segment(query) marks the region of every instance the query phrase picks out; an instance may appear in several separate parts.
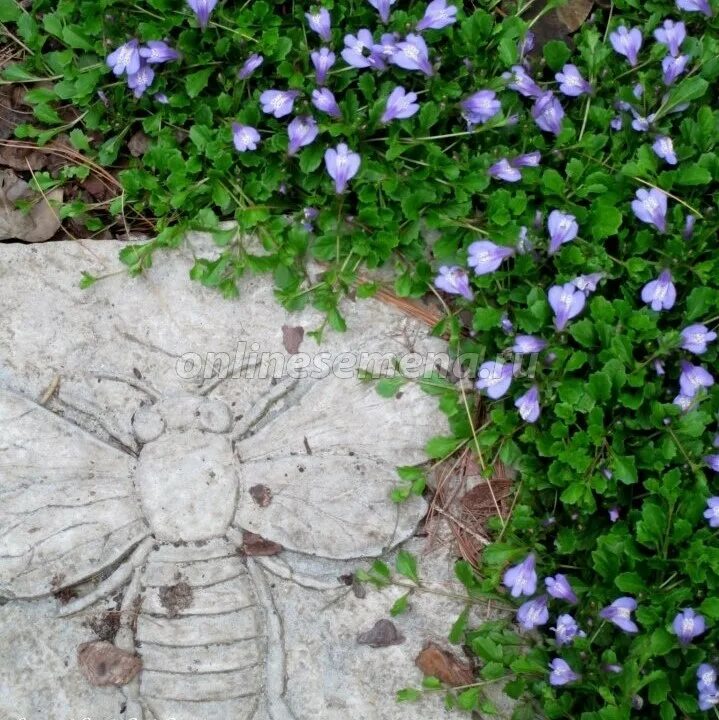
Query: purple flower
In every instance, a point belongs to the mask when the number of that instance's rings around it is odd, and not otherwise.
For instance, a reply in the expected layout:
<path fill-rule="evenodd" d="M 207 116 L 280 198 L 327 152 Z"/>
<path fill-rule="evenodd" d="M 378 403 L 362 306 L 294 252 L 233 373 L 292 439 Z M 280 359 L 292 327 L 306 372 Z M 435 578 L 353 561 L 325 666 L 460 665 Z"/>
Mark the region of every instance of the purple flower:
<path fill-rule="evenodd" d="M 510 161 L 514 167 L 538 167 L 541 161 L 541 154 L 538 150 L 533 152 L 521 154 L 510 160 Z"/>
<path fill-rule="evenodd" d="M 507 158 L 502 158 L 491 166 L 488 170 L 489 175 L 494 178 L 509 182 L 519 182 L 522 178 L 521 172 L 511 164 Z"/>
<path fill-rule="evenodd" d="M 541 352 L 547 345 L 546 340 L 529 335 L 517 335 L 514 340 L 514 344 L 512 347 L 512 351 L 518 354 L 529 354 Z"/>
<path fill-rule="evenodd" d="M 685 225 L 683 231 L 682 236 L 684 240 L 690 240 L 693 234 L 694 228 L 696 221 L 696 217 L 692 215 L 687 215 L 685 221 Z"/>
<path fill-rule="evenodd" d="M 311 103 L 319 110 L 335 118 L 341 118 L 342 115 L 339 107 L 332 92 L 325 88 L 312 90 Z"/>
<path fill-rule="evenodd" d="M 433 69 L 428 57 L 428 50 L 425 42 L 421 36 L 414 34 L 408 34 L 405 41 L 397 43 L 397 50 L 390 59 L 390 62 L 406 70 L 418 70 L 430 77 L 433 73 Z"/>
<path fill-rule="evenodd" d="M 687 12 L 700 12 L 709 17 L 713 14 L 710 6 L 708 0 L 676 0 L 676 4 L 678 8 Z"/>
<path fill-rule="evenodd" d="M 574 216 L 570 214 L 566 214 L 554 209 L 548 217 L 548 229 L 550 237 L 550 243 L 548 251 L 550 255 L 556 253 L 562 245 L 575 239 L 578 233 L 578 225 Z"/>
<path fill-rule="evenodd" d="M 291 90 L 293 91 L 267 90 L 260 95 L 260 100 L 263 112 L 273 115 L 277 119 L 288 115 L 292 112 L 295 99 L 300 95 L 299 91 Z"/>
<path fill-rule="evenodd" d="M 586 297 L 583 292 L 576 290 L 575 286 L 571 283 L 553 286 L 549 291 L 548 296 L 549 302 L 555 314 L 555 327 L 560 331 L 564 329 L 568 321 L 579 314 L 582 310 L 586 302 Z"/>
<path fill-rule="evenodd" d="M 240 152 L 244 152 L 248 150 L 255 151 L 260 140 L 260 136 L 256 129 L 250 126 L 242 125 L 238 123 L 233 123 L 232 128 L 233 142 L 236 149 Z"/>
<path fill-rule="evenodd" d="M 106 64 L 112 69 L 115 76 L 119 76 L 126 72 L 129 76 L 138 72 L 141 63 L 137 39 L 132 39 L 119 47 L 109 54 L 106 60 Z"/>
<path fill-rule="evenodd" d="M 435 279 L 434 283 L 437 288 L 451 294 L 460 295 L 471 301 L 474 297 L 470 287 L 468 273 L 462 268 L 458 266 L 441 266 L 439 269 L 439 274 Z"/>
<path fill-rule="evenodd" d="M 397 0 L 369 0 L 369 2 L 378 12 L 380 16 L 381 21 L 386 24 L 389 19 L 390 10 L 390 6 L 394 4 Z"/>
<path fill-rule="evenodd" d="M 546 595 L 542 595 L 538 597 L 528 601 L 521 605 L 517 611 L 517 620 L 521 627 L 526 630 L 531 630 L 538 626 L 546 624 L 549 618 Z"/>
<path fill-rule="evenodd" d="M 507 569 L 503 577 L 503 585 L 511 590 L 511 596 L 516 598 L 524 595 L 529 596 L 533 595 L 536 590 L 537 580 L 537 576 L 535 568 L 535 556 L 531 552 L 522 562 Z"/>
<path fill-rule="evenodd" d="M 598 272 L 585 275 L 581 275 L 575 278 L 571 281 L 577 289 L 583 292 L 587 295 L 596 291 L 598 283 L 605 275 L 602 273 Z"/>
<path fill-rule="evenodd" d="M 505 73 L 502 77 L 512 81 L 508 83 L 507 87 L 518 92 L 523 96 L 537 99 L 543 94 L 542 90 L 530 76 L 522 65 L 517 65 L 512 67 L 511 73 Z"/>
<path fill-rule="evenodd" d="M 700 690 L 698 698 L 698 705 L 701 711 L 709 710 L 719 704 L 719 690 L 715 687 L 705 690 Z"/>
<path fill-rule="evenodd" d="M 541 410 L 539 402 L 539 390 L 537 385 L 532 385 L 529 390 L 517 399 L 514 404 L 518 411 L 521 418 L 528 423 L 532 423 L 536 422 L 540 415 Z"/>
<path fill-rule="evenodd" d="M 403 88 L 398 85 L 391 93 L 388 98 L 385 110 L 381 118 L 381 123 L 387 123 L 394 119 L 406 119 L 416 114 L 420 106 L 416 103 L 417 99 L 417 94 L 413 92 L 408 92 Z"/>
<path fill-rule="evenodd" d="M 706 629 L 704 617 L 698 614 L 691 608 L 686 608 L 677 614 L 672 624 L 672 627 L 681 644 L 686 645 L 690 643 L 694 638 L 704 633 Z"/>
<path fill-rule="evenodd" d="M 369 55 L 372 51 L 374 43 L 372 36 L 369 30 L 365 29 L 360 29 L 356 36 L 349 34 L 344 37 L 345 48 L 341 53 L 342 57 L 348 65 L 357 68 L 366 68 L 372 66 L 372 61 Z"/>
<path fill-rule="evenodd" d="M 506 314 L 504 314 L 500 322 L 500 326 L 505 334 L 509 335 L 514 332 L 514 325 Z"/>
<path fill-rule="evenodd" d="M 566 661 L 560 658 L 554 658 L 549 666 L 550 670 L 549 681 L 550 685 L 555 686 L 563 686 L 578 680 L 580 676 L 573 671 Z"/>
<path fill-rule="evenodd" d="M 257 68 L 261 66 L 264 60 L 263 56 L 258 54 L 252 54 L 247 59 L 238 72 L 238 78 L 244 80 L 249 78 Z"/>
<path fill-rule="evenodd" d="M 686 28 L 683 22 L 675 22 L 670 19 L 664 20 L 663 27 L 655 29 L 654 36 L 658 43 L 665 45 L 672 56 L 679 55 L 681 45 L 686 37 Z"/>
<path fill-rule="evenodd" d="M 169 98 L 163 93 L 156 93 L 153 97 L 153 99 L 157 102 L 161 104 L 168 104 L 169 102 Z"/>
<path fill-rule="evenodd" d="M 335 150 L 331 148 L 326 151 L 324 157 L 326 166 L 328 173 L 335 183 L 335 189 L 337 193 L 343 193 L 347 186 L 347 182 L 355 176 L 359 169 L 361 160 L 359 155 L 349 150 L 348 146 L 344 143 L 340 143 Z"/>
<path fill-rule="evenodd" d="M 615 522 L 619 519 L 620 515 L 620 511 L 619 511 L 618 507 L 614 506 L 608 510 L 608 514 L 609 516 L 610 522 L 614 523 Z"/>
<path fill-rule="evenodd" d="M 198 20 L 200 27 L 204 30 L 207 26 L 209 18 L 217 3 L 217 0 L 187 0 L 187 4 L 195 14 Z"/>
<path fill-rule="evenodd" d="M 672 308 L 676 300 L 676 289 L 672 281 L 670 270 L 664 269 L 660 274 L 657 280 L 650 281 L 642 288 L 641 295 L 642 301 L 651 306 L 652 309 L 658 312 L 662 310 L 668 310 Z"/>
<path fill-rule="evenodd" d="M 633 28 L 629 31 L 623 24 L 614 32 L 610 33 L 609 38 L 614 50 L 619 54 L 625 56 L 628 60 L 631 66 L 636 66 L 638 59 L 638 53 L 642 45 L 643 39 L 641 32 L 638 28 Z"/>
<path fill-rule="evenodd" d="M 719 497 L 716 496 L 708 498 L 707 502 L 707 508 L 702 515 L 708 520 L 710 527 L 715 528 L 719 527 Z"/>
<path fill-rule="evenodd" d="M 483 275 L 496 271 L 504 260 L 514 254 L 515 250 L 511 247 L 499 246 L 489 241 L 482 240 L 474 242 L 468 247 L 468 265 L 474 268 L 476 275 Z"/>
<path fill-rule="evenodd" d="M 592 91 L 592 87 L 590 83 L 584 79 L 579 70 L 574 64 L 565 64 L 562 71 L 555 75 L 556 80 L 560 83 L 559 90 L 565 95 L 572 97 L 577 97 Z"/>
<path fill-rule="evenodd" d="M 318 51 L 311 52 L 311 59 L 315 69 L 316 77 L 316 81 L 318 85 L 322 85 L 325 83 L 327 74 L 330 68 L 335 64 L 336 58 L 335 54 L 327 48 L 323 47 Z"/>
<path fill-rule="evenodd" d="M 316 219 L 320 212 L 315 208 L 311 207 L 307 207 L 303 209 L 303 218 L 302 227 L 308 232 L 312 232 L 314 228 L 312 223 Z"/>
<path fill-rule="evenodd" d="M 319 131 L 316 121 L 310 116 L 299 116 L 292 120 L 288 126 L 288 135 L 289 139 L 288 150 L 288 155 L 294 155 L 299 149 L 312 143 L 316 138 Z"/>
<path fill-rule="evenodd" d="M 638 627 L 632 619 L 631 614 L 637 607 L 636 601 L 630 597 L 620 597 L 599 612 L 600 617 L 611 622 L 625 632 L 630 633 L 635 633 L 639 631 Z"/>
<path fill-rule="evenodd" d="M 668 55 L 662 60 L 663 78 L 664 85 L 671 86 L 681 74 L 685 71 L 690 58 L 688 55 L 681 55 L 674 57 Z"/>
<path fill-rule="evenodd" d="M 658 136 L 652 146 L 655 153 L 658 157 L 665 160 L 669 165 L 677 165 L 677 159 L 673 144 L 672 139 L 667 136 Z"/>
<path fill-rule="evenodd" d="M 665 375 L 665 370 L 663 361 L 656 359 L 658 360 L 654 360 L 652 364 L 655 372 L 659 377 Z"/>
<path fill-rule="evenodd" d="M 708 664 L 701 664 L 697 670 L 697 687 L 700 692 L 714 691 L 717 680 L 717 673 L 715 668 Z"/>
<path fill-rule="evenodd" d="M 533 249 L 533 245 L 531 241 L 528 237 L 528 229 L 525 225 L 520 228 L 516 246 L 517 250 L 520 254 L 526 254 L 530 253 Z"/>
<path fill-rule="evenodd" d="M 612 130 L 618 131 L 622 129 L 623 125 L 623 120 L 621 116 L 615 116 L 610 122 L 610 126 Z"/>
<path fill-rule="evenodd" d="M 719 473 L 719 454 L 711 454 L 713 455 L 708 455 L 703 458 L 708 467 L 714 471 Z"/>
<path fill-rule="evenodd" d="M 691 364 L 687 361 L 681 361 L 681 371 L 679 379 L 681 393 L 688 398 L 693 398 L 700 389 L 704 387 L 709 387 L 714 384 L 714 380 L 711 374 L 701 366 Z"/>
<path fill-rule="evenodd" d="M 622 672 L 622 666 L 618 664 L 606 664 L 601 667 L 606 672 L 617 674 Z"/>
<path fill-rule="evenodd" d="M 501 103 L 496 97 L 496 93 L 491 90 L 480 90 L 467 98 L 461 102 L 461 107 L 465 118 L 470 126 L 484 123 L 494 117 L 501 112 Z"/>
<path fill-rule="evenodd" d="M 704 324 L 694 324 L 687 327 L 681 331 L 682 348 L 696 354 L 700 355 L 706 352 L 708 343 L 717 339 L 717 333 L 708 329 Z"/>
<path fill-rule="evenodd" d="M 545 585 L 550 596 L 557 599 L 562 599 L 572 604 L 577 604 L 577 598 L 568 581 L 565 575 L 561 574 L 557 574 L 553 577 L 549 577 L 545 579 Z"/>
<path fill-rule="evenodd" d="M 678 406 L 682 411 L 684 413 L 688 412 L 694 405 L 694 398 L 680 393 L 673 399 L 672 404 Z"/>
<path fill-rule="evenodd" d="M 554 629 L 555 633 L 555 640 L 559 646 L 571 644 L 576 637 L 583 637 L 586 635 L 579 627 L 575 619 L 570 614 L 563 614 L 557 617 L 557 624 Z"/>
<path fill-rule="evenodd" d="M 423 17 L 416 26 L 417 31 L 422 31 L 428 29 L 438 30 L 443 28 L 456 22 L 456 18 L 457 8 L 453 5 L 448 6 L 446 0 L 432 0 L 427 7 Z"/>
<path fill-rule="evenodd" d="M 663 233 L 666 229 L 667 197 L 664 192 L 656 188 L 652 188 L 648 191 L 642 188 L 636 191 L 636 198 L 631 204 L 632 209 L 636 217 L 643 222 L 653 225 Z"/>
<path fill-rule="evenodd" d="M 632 92 L 635 98 L 639 99 L 643 96 L 644 92 L 644 88 L 642 84 L 638 83 L 634 85 Z"/>
<path fill-rule="evenodd" d="M 656 117 L 654 113 L 646 117 L 640 115 L 635 108 L 630 106 L 629 109 L 633 116 L 633 119 L 631 124 L 633 129 L 639 132 L 644 132 L 648 131 Z"/>
<path fill-rule="evenodd" d="M 324 8 L 321 8 L 315 12 L 305 13 L 310 29 L 317 33 L 323 42 L 329 42 L 331 39 L 331 19 L 328 10 Z"/>
<path fill-rule="evenodd" d="M 565 114 L 561 104 L 551 92 L 546 92 L 537 100 L 532 108 L 532 115 L 539 128 L 545 131 L 557 135 L 561 130 L 562 120 Z"/>
<path fill-rule="evenodd" d="M 397 50 L 396 42 L 398 37 L 390 33 L 386 33 L 381 36 L 380 43 L 373 45 L 372 54 L 382 59 L 383 62 L 388 61 Z"/>
<path fill-rule="evenodd" d="M 152 83 L 154 79 L 155 74 L 152 68 L 146 64 L 142 64 L 137 72 L 127 76 L 127 81 L 128 87 L 134 91 L 134 95 L 136 98 L 140 98 Z"/>
<path fill-rule="evenodd" d="M 179 53 L 162 41 L 148 41 L 147 46 L 139 48 L 139 55 L 149 64 L 157 64 L 177 60 L 179 57 Z"/>
<path fill-rule="evenodd" d="M 504 395 L 508 390 L 511 384 L 513 375 L 513 368 L 512 364 L 490 361 L 482 364 L 479 369 L 478 376 L 475 385 L 478 390 L 487 390 L 487 395 L 492 399 L 498 399 Z M 505 574 L 505 586 L 507 583 L 507 578 L 511 570 Z M 532 555 L 532 569 L 535 564 Z M 530 591 L 526 594 L 533 594 Z M 518 596 L 513 593 L 513 597 Z"/>

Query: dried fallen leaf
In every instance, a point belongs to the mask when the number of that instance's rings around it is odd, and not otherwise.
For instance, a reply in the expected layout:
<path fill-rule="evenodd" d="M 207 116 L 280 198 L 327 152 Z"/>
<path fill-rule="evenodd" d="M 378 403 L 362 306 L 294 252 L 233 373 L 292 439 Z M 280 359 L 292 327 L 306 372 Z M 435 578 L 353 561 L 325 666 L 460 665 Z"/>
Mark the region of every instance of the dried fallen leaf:
<path fill-rule="evenodd" d="M 292 326 L 282 325 L 283 344 L 288 353 L 293 354 L 297 354 L 301 343 L 304 337 L 304 328 L 300 326 Z"/>
<path fill-rule="evenodd" d="M 415 660 L 415 665 L 427 676 L 434 676 L 446 684 L 455 687 L 469 685 L 474 682 L 474 673 L 470 664 L 459 659 L 453 653 L 428 640 Z"/>
<path fill-rule="evenodd" d="M 594 0 L 570 0 L 566 4 L 559 8 L 554 9 L 544 14 L 534 23 L 532 30 L 534 37 L 534 47 L 532 54 L 541 56 L 544 45 L 551 40 L 567 40 L 572 33 L 577 31 L 586 20 L 589 15 L 594 4 Z M 531 5 L 531 12 L 526 19 L 534 20 L 544 9 L 547 2 L 543 0 Z"/>
<path fill-rule="evenodd" d="M 243 536 L 243 544 L 241 549 L 244 554 L 250 556 L 268 556 L 275 555 L 281 552 L 283 548 L 280 544 L 266 539 L 257 534 L 248 531 L 244 531 Z"/>
<path fill-rule="evenodd" d="M 128 150 L 133 157 L 140 157 L 147 151 L 150 141 L 143 131 L 137 131 L 130 139 L 128 142 Z"/>
<path fill-rule="evenodd" d="M 594 4 L 594 0 L 570 0 L 568 3 L 556 9 L 557 16 L 570 33 L 577 31 L 582 25 L 588 17 Z"/>
<path fill-rule="evenodd" d="M 138 656 L 120 649 L 108 641 L 92 641 L 78 646 L 78 664 L 83 675 L 91 685 L 100 686 L 121 686 L 126 684 L 134 678 L 142 668 L 142 662 Z"/>
<path fill-rule="evenodd" d="M 272 500 L 272 494 L 271 489 L 267 486 L 260 483 L 249 488 L 249 494 L 258 506 L 263 508 L 268 507 Z"/>
<path fill-rule="evenodd" d="M 394 623 L 386 619 L 381 619 L 368 631 L 361 633 L 357 636 L 357 643 L 367 645 L 373 648 L 378 648 L 391 646 L 401 644 L 405 641 L 405 637 L 399 632 Z"/>
<path fill-rule="evenodd" d="M 41 242 L 49 239 L 57 232 L 61 225 L 59 218 L 55 210 L 47 202 L 62 202 L 64 192 L 60 189 L 53 190 L 45 194 L 45 198 L 31 191 L 27 183 L 10 170 L 0 170 L 0 240 L 22 240 L 28 242 Z M 34 200 L 34 203 L 28 212 L 19 211 L 15 205 L 17 200 Z"/>

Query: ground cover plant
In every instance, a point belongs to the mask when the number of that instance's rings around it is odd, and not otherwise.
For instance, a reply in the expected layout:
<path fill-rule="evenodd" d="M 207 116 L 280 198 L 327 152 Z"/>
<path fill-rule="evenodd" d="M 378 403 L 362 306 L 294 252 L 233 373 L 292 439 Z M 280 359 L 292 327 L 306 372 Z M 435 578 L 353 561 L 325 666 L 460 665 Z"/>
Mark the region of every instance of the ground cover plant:
<path fill-rule="evenodd" d="M 131 273 L 147 268 L 158 250 L 178 246 L 187 228 L 210 230 L 221 252 L 216 259 L 198 259 L 191 278 L 231 296 L 246 270 L 273 272 L 281 301 L 294 308 L 310 301 L 326 312 L 330 327 L 343 329 L 338 299 L 349 290 L 368 296 L 378 287 L 362 274 L 388 262 L 396 269 L 395 293 L 418 297 L 433 287 L 445 303 L 446 317 L 435 330 L 449 338 L 454 354 L 485 358 L 474 369 L 487 421 L 477 423 L 474 400 L 440 379 L 427 383 L 450 417 L 453 436 L 434 439 L 427 450 L 437 460 L 469 446 L 488 476 L 498 461 L 518 470 L 513 512 L 488 524 L 494 539 L 475 568 L 461 562 L 456 568 L 471 597 L 493 596 L 514 605 L 519 628 L 499 621 L 472 628 L 463 614 L 451 635 L 478 657 L 478 683 L 447 698 L 458 710 L 492 712 L 482 688 L 497 681 L 518 701 L 513 716 L 613 720 L 631 717 L 696 718 L 719 713 L 716 678 L 719 611 L 719 459 L 715 378 L 719 294 L 717 236 L 719 21 L 709 0 L 622 0 L 597 7 L 573 36 L 534 47 L 532 3 L 354 0 L 315 4 L 189 0 L 35 2 L 29 10 L 11 0 L 0 0 L 0 22 L 23 56 L 2 71 L 5 82 L 24 83 L 35 119 L 16 128 L 15 136 L 42 145 L 61 135 L 96 165 L 116 171 L 123 193 L 100 207 L 80 198 L 57 209 L 97 232 L 108 220 L 125 227 L 150 218 L 157 238 L 124 247 L 121 257 Z M 43 191 L 92 173 L 93 164 L 78 163 L 55 173 L 33 172 L 32 183 Z M 395 500 L 425 489 L 421 471 L 404 468 Z M 309 287 L 304 269 L 308 256 L 325 264 L 325 276 Z M 141 129 L 144 138 L 137 159 L 128 154 L 127 142 Z M 265 253 L 250 252 L 242 237 L 251 233 L 260 239 Z M 393 394 L 405 379 L 384 380 L 380 392 Z M 402 575 L 418 579 L 412 561 L 403 555 Z M 381 564 L 367 578 L 379 584 L 389 581 Z M 219 224 L 233 218 L 241 232 Z M 526 358 L 538 359 L 528 376 Z"/>

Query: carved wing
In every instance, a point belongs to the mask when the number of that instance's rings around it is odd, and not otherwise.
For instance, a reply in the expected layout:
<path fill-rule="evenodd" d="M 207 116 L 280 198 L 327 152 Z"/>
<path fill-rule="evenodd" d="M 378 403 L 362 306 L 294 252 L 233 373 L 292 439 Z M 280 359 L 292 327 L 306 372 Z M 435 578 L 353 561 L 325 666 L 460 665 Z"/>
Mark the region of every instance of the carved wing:
<path fill-rule="evenodd" d="M 131 456 L 98 440 L 88 433 L 30 400 L 0 389 L 0 595 L 8 597 L 36 597 L 81 581 L 111 565 L 148 534 L 148 529 L 134 500 L 132 478 L 135 462 Z"/>
<path fill-rule="evenodd" d="M 280 543 L 286 548 L 330 558 L 345 559 L 377 555 L 411 535 L 427 508 L 420 497 L 398 506 L 390 501 L 389 494 L 397 479 L 395 466 L 420 463 L 426 459 L 423 448 L 428 438 L 445 430 L 436 426 L 436 401 L 414 386 L 408 386 L 399 399 L 380 398 L 371 384 L 330 376 L 324 380 L 299 386 L 284 398 L 284 409 L 279 407 L 256 433 L 238 443 L 239 467 L 242 487 L 234 523 L 238 526 Z"/>

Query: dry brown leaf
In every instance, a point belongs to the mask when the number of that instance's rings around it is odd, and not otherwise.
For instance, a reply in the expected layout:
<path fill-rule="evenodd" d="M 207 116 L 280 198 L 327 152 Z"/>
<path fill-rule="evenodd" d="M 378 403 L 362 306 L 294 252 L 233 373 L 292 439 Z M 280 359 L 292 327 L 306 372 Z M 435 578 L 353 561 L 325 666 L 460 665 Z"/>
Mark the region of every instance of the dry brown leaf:
<path fill-rule="evenodd" d="M 62 203 L 63 191 L 59 188 L 46 193 L 44 197 L 31 191 L 27 183 L 10 170 L 0 170 L 0 240 L 22 240 L 28 242 L 41 242 L 52 238 L 61 226 L 59 218 L 55 210 L 47 202 Z M 35 202 L 27 213 L 16 209 L 15 202 L 21 199 L 31 199 Z"/>
<path fill-rule="evenodd" d="M 415 660 L 417 667 L 427 676 L 432 676 L 453 687 L 468 685 L 474 683 L 474 673 L 470 664 L 461 660 L 450 651 L 443 648 L 436 643 L 428 640 Z"/>
<path fill-rule="evenodd" d="M 120 649 L 108 641 L 94 641 L 81 644 L 78 648 L 78 664 L 83 675 L 91 685 L 100 686 L 121 686 L 126 684 L 134 678 L 142 668 L 142 662 L 138 656 Z"/>
<path fill-rule="evenodd" d="M 568 33 L 573 33 L 579 29 L 588 17 L 594 4 L 594 0 L 571 0 L 566 4 L 556 9 L 557 16 L 567 29 Z"/>
<path fill-rule="evenodd" d="M 381 619 L 369 630 L 358 635 L 357 642 L 360 644 L 368 645 L 373 648 L 381 648 L 401 644 L 405 641 L 405 637 L 399 632 L 394 623 L 387 619 Z"/>
<path fill-rule="evenodd" d="M 128 150 L 133 157 L 140 157 L 147 151 L 150 141 L 143 131 L 137 131 L 130 139 L 128 142 Z"/>
<path fill-rule="evenodd" d="M 304 337 L 304 328 L 301 326 L 293 326 L 283 325 L 282 327 L 283 345 L 288 353 L 292 354 L 297 354 Z"/>
<path fill-rule="evenodd" d="M 241 548 L 242 552 L 248 556 L 268 556 L 275 555 L 281 552 L 283 548 L 280 544 L 266 539 L 257 534 L 248 531 L 244 531 L 243 536 L 243 544 Z"/>

